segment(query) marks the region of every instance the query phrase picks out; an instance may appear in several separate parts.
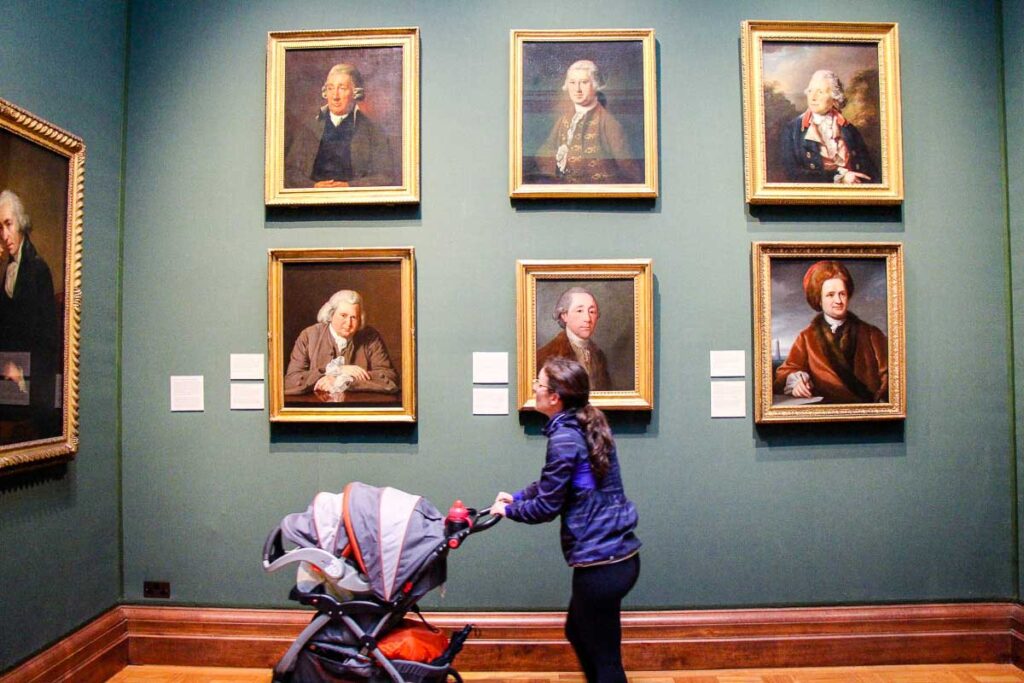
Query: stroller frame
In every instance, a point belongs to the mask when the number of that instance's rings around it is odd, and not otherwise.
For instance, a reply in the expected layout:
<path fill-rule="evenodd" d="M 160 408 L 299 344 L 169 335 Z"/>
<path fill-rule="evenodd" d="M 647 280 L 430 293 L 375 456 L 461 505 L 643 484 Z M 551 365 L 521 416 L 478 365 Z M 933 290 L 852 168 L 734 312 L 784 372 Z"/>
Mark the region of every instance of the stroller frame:
<path fill-rule="evenodd" d="M 351 678 L 372 683 L 388 679 L 395 683 L 418 683 L 447 681 L 450 676 L 462 683 L 462 678 L 452 664 L 474 626 L 469 624 L 451 636 L 448 647 L 442 655 L 430 663 L 388 658 L 379 648 L 378 639 L 412 612 L 419 613 L 413 587 L 435 564 L 461 545 L 469 535 L 489 529 L 502 518 L 469 508 L 470 522 L 468 527 L 446 532 L 444 538 L 425 559 L 392 600 L 385 601 L 371 595 L 367 598 L 341 601 L 325 591 L 322 584 L 312 591 L 302 591 L 296 586 L 291 589 L 289 598 L 303 605 L 315 608 L 318 612 L 294 641 L 274 668 L 272 683 L 289 683 L 301 653 L 308 648 L 316 655 L 318 646 L 309 644 L 314 637 L 333 622 L 344 626 L 354 642 L 350 645 L 336 645 L 326 648 L 326 655 L 339 665 L 366 671 L 363 678 Z M 350 566 L 340 558 L 320 548 L 296 548 L 285 552 L 281 529 L 279 525 L 267 538 L 263 550 L 263 568 L 269 572 L 298 561 L 307 562 L 345 588 L 359 584 L 361 580 Z M 389 679 L 374 675 L 376 666 L 380 668 Z"/>

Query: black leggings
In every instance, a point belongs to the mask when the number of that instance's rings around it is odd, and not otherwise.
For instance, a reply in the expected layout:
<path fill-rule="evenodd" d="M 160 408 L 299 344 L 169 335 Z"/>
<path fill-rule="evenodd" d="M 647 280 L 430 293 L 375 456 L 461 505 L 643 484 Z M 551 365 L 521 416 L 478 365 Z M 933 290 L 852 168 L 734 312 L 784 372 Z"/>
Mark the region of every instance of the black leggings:
<path fill-rule="evenodd" d="M 617 563 L 575 568 L 573 572 L 572 591 L 565 627 L 565 633 L 577 656 L 588 683 L 625 683 L 627 679 L 622 665 L 621 650 L 621 602 L 636 583 L 640 569 L 639 554 Z"/>

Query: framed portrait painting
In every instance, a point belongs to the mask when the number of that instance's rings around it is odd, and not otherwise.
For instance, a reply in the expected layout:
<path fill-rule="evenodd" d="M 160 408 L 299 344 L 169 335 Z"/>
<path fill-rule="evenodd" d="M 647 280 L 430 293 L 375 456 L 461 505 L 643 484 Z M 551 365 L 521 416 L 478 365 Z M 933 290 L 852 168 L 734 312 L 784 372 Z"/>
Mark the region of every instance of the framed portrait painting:
<path fill-rule="evenodd" d="M 654 30 L 650 29 L 511 31 L 510 77 L 510 196 L 514 198 L 658 197 L 657 128 L 657 95 Z"/>
<path fill-rule="evenodd" d="M 899 204 L 903 199 L 900 78 L 897 23 L 845 23 L 746 21 L 742 23 L 742 53 L 746 200 L 752 204 Z"/>
<path fill-rule="evenodd" d="M 268 274 L 268 319 L 270 419 L 277 422 L 414 422 L 416 418 L 416 390 L 414 252 L 412 248 L 371 248 L 363 249 L 273 249 L 269 251 Z"/>
<path fill-rule="evenodd" d="M 898 243 L 815 243 L 759 242 L 753 244 L 755 416 L 756 423 L 904 419 L 906 414 L 905 340 L 902 245 Z"/>
<path fill-rule="evenodd" d="M 419 28 L 336 30 L 272 32 L 268 34 L 266 108 L 265 199 L 266 205 L 310 205 L 418 203 L 419 197 Z"/>
<path fill-rule="evenodd" d="M 0 100 L 0 272 L 0 474 L 69 459 L 78 449 L 79 362 L 84 175 L 85 147 L 83 141 L 9 102 Z"/>
<path fill-rule="evenodd" d="M 653 319 L 652 262 L 648 259 L 566 261 L 556 260 L 517 260 L 518 405 L 521 411 L 535 409 L 532 384 L 547 359 L 559 356 L 576 360 L 587 369 L 591 388 L 591 403 L 603 409 L 648 410 L 653 409 Z"/>

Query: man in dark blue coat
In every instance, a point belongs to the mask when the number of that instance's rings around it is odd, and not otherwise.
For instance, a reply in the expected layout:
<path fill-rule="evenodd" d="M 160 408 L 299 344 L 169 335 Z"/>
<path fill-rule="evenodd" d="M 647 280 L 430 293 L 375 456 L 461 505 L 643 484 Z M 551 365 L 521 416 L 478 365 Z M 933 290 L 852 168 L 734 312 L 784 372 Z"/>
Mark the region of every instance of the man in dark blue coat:
<path fill-rule="evenodd" d="M 834 72 L 821 70 L 813 75 L 806 90 L 808 108 L 804 113 L 788 122 L 782 130 L 781 159 L 787 182 L 806 183 L 863 184 L 881 182 L 880 175 L 859 131 L 840 112 L 847 102 L 842 84 Z"/>
<path fill-rule="evenodd" d="M 6 257 L 0 282 L 0 380 L 4 380 L 0 400 L 0 420 L 21 423 L 13 440 L 18 441 L 60 435 L 60 410 L 55 404 L 56 380 L 60 365 L 60 330 L 51 271 L 30 240 L 31 222 L 18 195 L 5 189 L 0 195 L 0 238 Z"/>
<path fill-rule="evenodd" d="M 285 162 L 285 188 L 324 187 L 331 188 L 389 186 L 400 184 L 395 171 L 388 137 L 356 104 L 364 98 L 363 77 L 355 66 L 342 63 L 331 68 L 320 94 L 327 101 L 315 118 L 303 123 L 286 139 Z"/>

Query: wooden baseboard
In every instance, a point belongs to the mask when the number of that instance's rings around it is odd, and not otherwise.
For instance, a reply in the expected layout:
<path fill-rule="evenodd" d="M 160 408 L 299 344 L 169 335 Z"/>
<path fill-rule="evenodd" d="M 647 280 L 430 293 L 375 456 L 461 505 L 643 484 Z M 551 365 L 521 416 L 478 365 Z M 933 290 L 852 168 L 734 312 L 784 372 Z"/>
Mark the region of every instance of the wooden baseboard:
<path fill-rule="evenodd" d="M 1024 608 L 1014 602 L 928 605 L 636 612 L 623 614 L 623 651 L 628 670 L 661 670 L 956 663 L 1012 663 L 1024 667 Z M 103 682 L 127 664 L 180 665 L 271 668 L 312 616 L 310 611 L 136 606 L 117 607 L 53 647 L 0 678 L 0 683 L 39 683 L 66 680 Z M 426 619 L 443 629 L 457 629 L 470 622 L 478 627 L 456 662 L 462 671 L 576 670 L 577 664 L 562 632 L 564 613 L 432 613 Z"/>
<path fill-rule="evenodd" d="M 121 608 L 115 607 L 46 650 L 5 674 L 0 675 L 0 683 L 54 683 L 64 681 L 79 683 L 103 683 L 120 671 L 128 664 L 129 645 L 127 624 Z"/>

